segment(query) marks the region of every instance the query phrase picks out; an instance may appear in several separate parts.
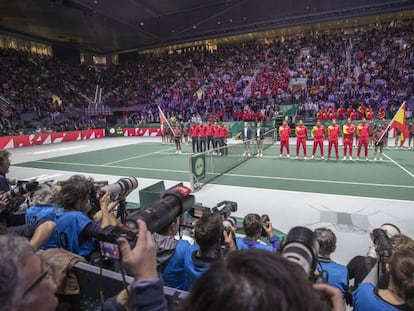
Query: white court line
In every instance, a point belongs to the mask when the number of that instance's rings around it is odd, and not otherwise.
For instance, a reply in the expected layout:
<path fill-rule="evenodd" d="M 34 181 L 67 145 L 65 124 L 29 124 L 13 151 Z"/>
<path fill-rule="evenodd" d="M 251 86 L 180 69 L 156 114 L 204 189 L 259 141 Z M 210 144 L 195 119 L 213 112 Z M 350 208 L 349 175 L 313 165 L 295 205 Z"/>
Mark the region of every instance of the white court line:
<path fill-rule="evenodd" d="M 166 151 L 174 149 L 175 148 L 166 148 L 168 149 L 163 149 L 155 152 L 142 154 L 137 156 L 132 157 L 119 160 L 106 163 L 105 163 L 100 166 L 107 166 L 112 164 L 119 163 L 125 161 L 127 161 L 133 159 L 144 157 L 151 155 L 157 154 Z"/>
<path fill-rule="evenodd" d="M 262 176 L 247 175 L 237 174 L 223 174 L 223 176 L 238 177 L 266 179 L 279 180 L 299 181 L 308 182 L 330 183 L 339 184 L 345 184 L 354 185 L 386 187 L 397 188 L 405 188 L 414 189 L 414 186 L 399 185 L 387 184 L 365 183 L 353 182 L 340 181 L 328 180 L 306 179 L 294 178 L 284 177 Z M 161 169 L 151 168 L 134 167 L 118 166 L 111 166 L 111 168 L 128 169 L 135 170 L 156 171 L 160 171 L 182 173 L 188 173 L 188 171 L 182 170 Z M 91 167 L 104 167 L 104 165 L 100 165 L 79 163 L 70 163 L 40 160 L 35 162 L 54 164 L 67 165 L 75 165 Z"/>
<path fill-rule="evenodd" d="M 384 153 L 382 154 L 389 159 L 389 160 L 400 168 L 409 175 L 413 178 L 414 178 L 414 174 L 409 171 L 397 162 L 390 157 Z"/>
<path fill-rule="evenodd" d="M 294 178 L 284 177 L 262 176 L 245 175 L 239 174 L 223 174 L 226 176 L 236 177 L 257 178 L 279 180 L 299 181 L 308 182 L 330 183 L 343 184 L 355 185 L 372 186 L 384 187 L 403 188 L 407 188 L 414 189 L 414 186 L 387 184 L 365 183 L 356 182 L 336 181 L 332 180 L 328 180 L 306 179 Z"/>

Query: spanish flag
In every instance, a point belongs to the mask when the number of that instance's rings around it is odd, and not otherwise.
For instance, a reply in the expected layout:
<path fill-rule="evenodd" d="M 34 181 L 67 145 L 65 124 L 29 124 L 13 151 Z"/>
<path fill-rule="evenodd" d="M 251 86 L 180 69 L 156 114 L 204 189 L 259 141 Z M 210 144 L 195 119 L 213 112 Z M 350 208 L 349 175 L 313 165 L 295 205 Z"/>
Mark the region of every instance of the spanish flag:
<path fill-rule="evenodd" d="M 160 127 L 162 131 L 164 128 L 165 123 L 166 123 L 173 133 L 173 130 L 169 122 L 168 121 L 168 120 L 161 109 L 159 105 L 158 108 L 160 123 Z"/>
<path fill-rule="evenodd" d="M 406 141 L 404 140 L 408 137 L 409 131 L 408 127 L 406 124 L 406 119 L 405 115 L 406 109 L 406 104 L 404 101 L 401 106 L 395 115 L 390 124 L 390 128 L 394 128 L 401 132 L 400 139 L 402 141 Z"/>

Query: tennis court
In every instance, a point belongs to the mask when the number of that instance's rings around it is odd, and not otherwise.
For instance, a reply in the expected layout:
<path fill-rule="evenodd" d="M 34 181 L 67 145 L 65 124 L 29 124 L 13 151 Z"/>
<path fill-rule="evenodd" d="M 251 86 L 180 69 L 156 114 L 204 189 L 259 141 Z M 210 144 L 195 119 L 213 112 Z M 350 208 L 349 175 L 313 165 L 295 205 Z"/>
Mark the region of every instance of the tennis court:
<path fill-rule="evenodd" d="M 414 150 L 384 150 L 384 161 L 364 161 L 323 160 L 317 159 L 311 160 L 279 158 L 279 146 L 275 145 L 266 149 L 262 158 L 254 157 L 214 180 L 213 184 L 258 188 L 356 196 L 414 201 Z M 57 157 L 53 157 L 35 161 L 23 162 L 15 165 L 23 167 L 47 169 L 111 175 L 128 176 L 165 180 L 189 181 L 189 156 L 191 152 L 191 146 L 184 144 L 182 155 L 175 155 L 175 145 L 163 145 L 157 142 L 145 142 L 129 145 Z M 369 159 L 373 159 L 373 150 L 369 149 Z M 310 147 L 308 145 L 308 157 Z"/>

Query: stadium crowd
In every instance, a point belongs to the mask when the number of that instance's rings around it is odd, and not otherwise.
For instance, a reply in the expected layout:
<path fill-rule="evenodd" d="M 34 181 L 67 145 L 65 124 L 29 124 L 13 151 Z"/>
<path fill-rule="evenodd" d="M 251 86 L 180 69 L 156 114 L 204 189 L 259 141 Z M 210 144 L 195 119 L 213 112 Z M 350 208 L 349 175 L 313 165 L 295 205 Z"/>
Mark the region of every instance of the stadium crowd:
<path fill-rule="evenodd" d="M 403 235 L 395 225 L 386 224 L 372 231 L 374 245 L 365 256 L 356 256 L 346 265 L 335 262 L 331 256 L 338 247 L 335 233 L 328 228 L 318 228 L 313 231 L 305 227 L 293 227 L 281 241 L 274 233 L 271 220 L 263 215 L 249 214 L 244 217 L 242 226 L 244 235 L 236 235 L 236 224 L 230 220 L 230 208 L 217 211 L 205 209 L 193 225 L 191 239 L 182 239 L 179 234 L 180 216 L 170 214 L 173 207 L 169 205 L 168 218 L 164 227 L 152 234 L 148 228 L 155 224 L 150 221 L 151 217 L 136 222 L 139 229 L 138 241 L 134 245 L 123 236 L 118 239 L 119 251 L 104 252 L 104 256 L 118 254 L 127 268 L 127 273 L 136 279 L 128 288 L 129 300 L 124 291 L 104 302 L 103 310 L 122 310 L 129 305 L 134 310 L 167 310 L 167 305 L 163 292 L 163 285 L 190 292 L 179 307 L 184 310 L 345 310 L 345 304 L 353 305 L 354 310 L 414 310 L 414 242 L 410 237 Z M 60 248 L 69 251 L 76 257 L 96 265 L 100 250 L 95 240 L 109 235 L 121 223 L 113 211 L 124 197 L 112 196 L 114 188 L 99 196 L 93 180 L 84 176 L 75 175 L 57 185 L 44 183 L 34 190 L 14 190 L 6 176 L 9 171 L 11 154 L 7 151 L 0 150 L 0 226 L 0 310 L 55 310 L 58 301 L 54 295 L 57 284 L 52 284 L 61 269 L 62 261 L 46 255 L 48 251 Z M 157 213 L 159 219 L 165 219 L 161 208 L 152 206 L 148 213 Z M 174 196 L 183 202 L 188 193 L 181 188 Z M 33 252 L 37 249 L 43 249 L 42 260 Z M 52 270 L 44 258 L 49 258 L 49 263 L 55 266 L 56 270 Z M 25 201 L 24 210 L 18 207 Z M 28 198 L 23 192 L 31 192 Z M 42 224 L 46 226 L 38 232 Z"/>
<path fill-rule="evenodd" d="M 0 50 L 0 61 L 2 69 L 0 75 L 0 103 L 2 110 L 0 118 L 0 135 L 21 133 L 25 129 L 30 128 L 34 131 L 55 131 L 97 127 L 97 116 L 87 117 L 84 112 L 88 105 L 86 98 L 93 98 L 97 84 L 103 89 L 102 102 L 106 107 L 138 107 L 135 111 L 125 112 L 126 123 L 149 123 L 158 122 L 157 104 L 165 111 L 167 117 L 185 121 L 230 120 L 256 121 L 270 119 L 286 104 L 297 104 L 299 118 L 314 117 L 323 120 L 338 119 L 391 118 L 402 101 L 408 99 L 413 95 L 412 83 L 414 79 L 413 22 L 396 22 L 352 29 L 324 31 L 303 34 L 276 40 L 272 43 L 251 42 L 219 46 L 214 52 L 196 50 L 192 52 L 161 55 L 142 55 L 136 63 L 117 65 L 104 69 L 84 65 L 72 66 L 52 57 L 44 57 L 14 50 Z"/>

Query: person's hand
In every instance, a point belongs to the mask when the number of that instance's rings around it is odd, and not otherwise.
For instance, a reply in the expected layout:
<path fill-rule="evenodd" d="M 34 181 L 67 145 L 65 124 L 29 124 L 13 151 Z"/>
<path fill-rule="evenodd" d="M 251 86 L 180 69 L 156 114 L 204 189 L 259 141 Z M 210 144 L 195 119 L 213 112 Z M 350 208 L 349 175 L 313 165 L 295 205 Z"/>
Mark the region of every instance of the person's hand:
<path fill-rule="evenodd" d="M 110 193 L 109 192 L 105 192 L 105 194 L 99 199 L 101 209 L 107 211 L 110 209 L 108 208 L 111 203 Z"/>
<path fill-rule="evenodd" d="M 6 208 L 9 202 L 9 200 L 4 194 L 0 194 L 0 213 L 2 213 Z"/>
<path fill-rule="evenodd" d="M 270 238 L 274 236 L 273 231 L 272 223 L 273 222 L 269 221 L 264 224 L 263 223 L 263 228 L 266 232 L 267 233 L 267 237 Z"/>
<path fill-rule="evenodd" d="M 141 220 L 136 220 L 139 227 L 139 235 L 135 246 L 132 250 L 127 239 L 121 237 L 118 241 L 120 246 L 123 262 L 136 279 L 140 281 L 159 278 L 158 277 L 156 266 L 156 249 L 152 234 L 148 231 L 146 223 Z"/>
<path fill-rule="evenodd" d="M 344 300 L 342 294 L 338 288 L 332 286 L 327 284 L 322 283 L 320 284 L 313 284 L 314 289 L 328 298 L 332 306 L 332 311 L 345 311 L 345 305 Z"/>
<path fill-rule="evenodd" d="M 231 227 L 231 231 L 224 230 L 223 232 L 224 244 L 228 246 L 229 250 L 233 251 L 237 250 L 236 242 L 235 241 L 233 232 L 234 232 L 237 230 L 233 227 Z"/>

